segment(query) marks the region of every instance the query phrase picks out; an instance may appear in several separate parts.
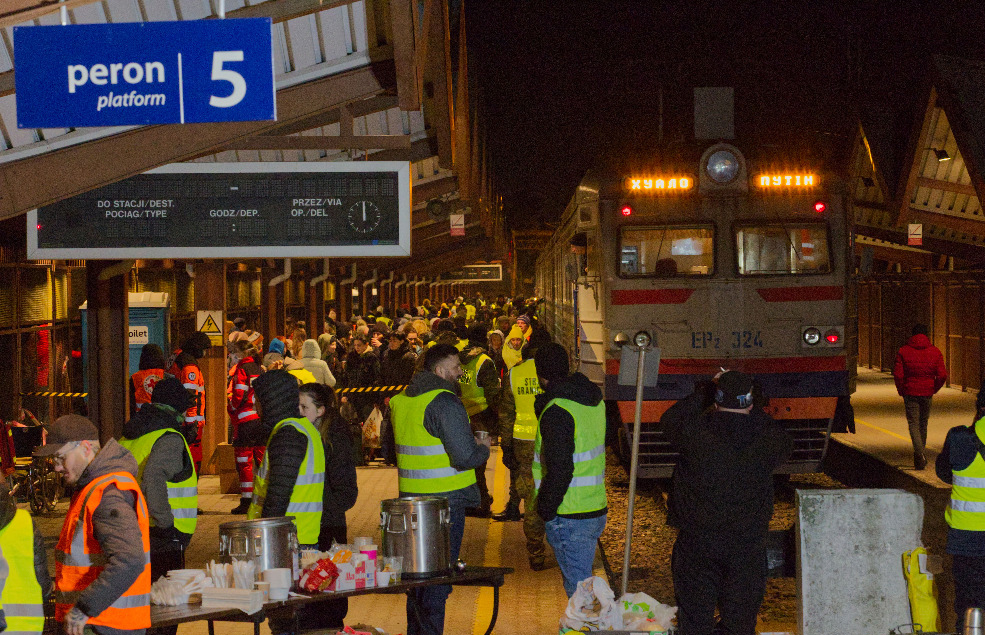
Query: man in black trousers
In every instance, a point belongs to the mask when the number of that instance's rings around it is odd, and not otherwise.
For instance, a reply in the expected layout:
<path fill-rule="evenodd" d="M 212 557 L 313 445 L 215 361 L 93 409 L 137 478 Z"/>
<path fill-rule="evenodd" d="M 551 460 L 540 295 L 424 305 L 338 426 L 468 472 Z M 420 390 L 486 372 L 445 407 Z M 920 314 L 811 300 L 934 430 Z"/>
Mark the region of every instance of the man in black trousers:
<path fill-rule="evenodd" d="M 773 509 L 773 472 L 792 452 L 792 438 L 770 417 L 753 403 L 753 378 L 738 371 L 724 371 L 711 382 L 700 382 L 693 394 L 670 407 L 660 422 L 675 451 L 680 454 L 673 476 L 667 523 L 679 529 L 672 556 L 672 571 L 677 602 L 680 635 L 709 635 L 714 632 L 732 635 L 754 635 L 758 611 L 764 596 L 767 567 L 765 542 Z M 716 626 L 714 615 L 717 604 L 720 617 Z"/>

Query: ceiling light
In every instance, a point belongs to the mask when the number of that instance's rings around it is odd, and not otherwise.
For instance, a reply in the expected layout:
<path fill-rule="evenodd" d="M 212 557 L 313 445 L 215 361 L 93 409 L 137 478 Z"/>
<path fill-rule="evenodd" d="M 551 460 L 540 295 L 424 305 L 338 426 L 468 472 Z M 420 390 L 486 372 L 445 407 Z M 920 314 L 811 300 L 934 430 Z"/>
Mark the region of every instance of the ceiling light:
<path fill-rule="evenodd" d="M 935 154 L 938 161 L 941 162 L 950 160 L 951 158 L 946 150 L 942 148 L 940 149 L 935 148 L 933 151 Z"/>

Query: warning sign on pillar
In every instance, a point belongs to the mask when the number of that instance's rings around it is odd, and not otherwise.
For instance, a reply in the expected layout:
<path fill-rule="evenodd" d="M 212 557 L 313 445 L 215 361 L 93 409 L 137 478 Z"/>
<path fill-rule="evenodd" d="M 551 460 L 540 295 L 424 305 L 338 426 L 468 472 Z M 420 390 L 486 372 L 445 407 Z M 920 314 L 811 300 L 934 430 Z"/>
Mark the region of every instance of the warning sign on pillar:
<path fill-rule="evenodd" d="M 465 236 L 465 214 L 452 214 L 449 216 L 450 220 L 450 236 Z"/>
<path fill-rule="evenodd" d="M 223 326 L 224 320 L 222 311 L 197 311 L 196 329 L 206 334 L 209 338 L 213 346 L 223 346 Z"/>
<path fill-rule="evenodd" d="M 913 246 L 918 246 L 922 245 L 922 224 L 908 224 L 908 245 Z"/>

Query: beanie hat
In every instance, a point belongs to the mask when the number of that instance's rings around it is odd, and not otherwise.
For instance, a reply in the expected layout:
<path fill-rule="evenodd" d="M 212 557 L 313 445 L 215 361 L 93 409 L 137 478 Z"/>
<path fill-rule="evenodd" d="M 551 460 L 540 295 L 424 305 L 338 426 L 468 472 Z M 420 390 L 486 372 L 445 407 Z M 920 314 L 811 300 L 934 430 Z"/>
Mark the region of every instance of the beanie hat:
<path fill-rule="evenodd" d="M 285 351 L 285 343 L 281 340 L 275 337 L 269 344 L 268 352 L 283 355 Z"/>
<path fill-rule="evenodd" d="M 297 379 L 286 370 L 271 370 L 260 375 L 252 382 L 256 398 L 260 403 L 262 411 L 262 419 L 265 424 L 275 424 L 283 419 L 299 416 L 299 387 Z"/>
<path fill-rule="evenodd" d="M 715 402 L 723 408 L 738 409 L 743 409 L 752 405 L 753 380 L 751 376 L 738 371 L 727 371 L 718 378 L 715 396 Z"/>
<path fill-rule="evenodd" d="M 151 402 L 163 404 L 172 407 L 177 413 L 183 413 L 188 409 L 191 404 L 191 399 L 188 392 L 177 378 L 173 377 L 168 377 L 157 382 L 153 388 Z"/>
<path fill-rule="evenodd" d="M 202 358 L 206 352 L 211 348 L 211 341 L 208 336 L 204 332 L 198 331 L 191 336 L 186 341 L 182 347 L 182 351 L 187 353 L 198 359 Z"/>
<path fill-rule="evenodd" d="M 534 355 L 535 367 L 538 376 L 551 381 L 564 378 L 569 374 L 569 363 L 567 351 L 559 344 L 553 342 L 544 345 L 539 348 Z"/>
<path fill-rule="evenodd" d="M 522 323 L 526 325 L 530 325 L 531 321 L 531 319 L 528 315 L 524 314 L 517 317 L 516 321 L 518 324 L 522 322 Z"/>
<path fill-rule="evenodd" d="M 246 319 L 242 317 L 238 317 L 233 320 L 234 325 L 238 327 L 243 327 L 246 323 Z"/>

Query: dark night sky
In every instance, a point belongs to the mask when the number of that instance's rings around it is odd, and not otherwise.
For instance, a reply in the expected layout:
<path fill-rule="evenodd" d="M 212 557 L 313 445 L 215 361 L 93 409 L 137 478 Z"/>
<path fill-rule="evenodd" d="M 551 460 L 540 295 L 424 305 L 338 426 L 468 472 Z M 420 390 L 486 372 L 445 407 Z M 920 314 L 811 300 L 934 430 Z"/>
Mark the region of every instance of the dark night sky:
<path fill-rule="evenodd" d="M 865 103 L 910 104 L 917 94 L 930 54 L 939 53 L 985 60 L 985 3 L 967 0 L 941 2 L 873 0 L 867 2 L 791 0 L 780 2 L 679 1 L 471 0 L 466 3 L 472 80 L 480 85 L 495 178 L 512 228 L 556 221 L 582 173 L 608 153 L 648 152 L 657 146 L 659 87 L 664 86 L 664 141 L 689 141 L 692 134 L 692 90 L 694 86 L 734 86 L 736 90 L 736 129 L 739 140 L 758 141 L 778 135 L 807 136 L 826 132 L 834 139 L 848 139 L 855 126 L 855 112 Z"/>

